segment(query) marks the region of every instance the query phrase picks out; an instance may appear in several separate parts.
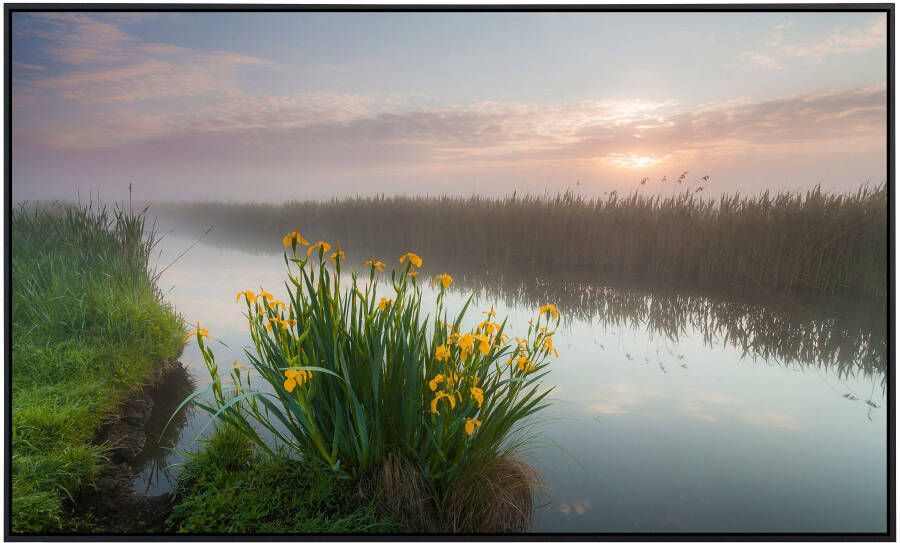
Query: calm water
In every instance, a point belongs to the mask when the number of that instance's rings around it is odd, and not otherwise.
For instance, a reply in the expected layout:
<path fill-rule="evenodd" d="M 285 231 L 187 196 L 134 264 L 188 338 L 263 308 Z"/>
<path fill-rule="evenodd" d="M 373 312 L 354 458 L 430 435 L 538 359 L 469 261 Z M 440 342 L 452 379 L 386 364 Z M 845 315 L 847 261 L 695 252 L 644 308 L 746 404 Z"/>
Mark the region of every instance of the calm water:
<path fill-rule="evenodd" d="M 491 305 L 515 325 L 524 325 L 540 302 L 557 302 L 565 318 L 555 342 L 560 354 L 545 384 L 554 387 L 552 406 L 540 414 L 539 434 L 529 453 L 532 464 L 541 472 L 545 487 L 532 529 L 539 532 L 815 531 L 880 532 L 886 529 L 885 315 L 883 306 L 848 305 L 832 300 L 795 300 L 751 294 L 708 297 L 670 289 L 640 290 L 630 287 L 601 287 L 582 278 L 534 279 L 527 270 L 493 275 L 481 270 L 454 269 L 453 304 L 459 304 L 474 290 L 477 302 L 472 320 Z M 229 365 L 249 343 L 241 305 L 233 302 L 236 291 L 262 286 L 282 297 L 284 268 L 276 241 L 271 252 L 253 253 L 222 244 L 199 243 L 164 273 L 161 284 L 166 296 L 189 321 L 200 321 L 220 343 L 212 344 L 220 366 Z M 175 421 L 157 447 L 148 450 L 135 464 L 137 489 L 155 494 L 168 491 L 184 457 L 177 450 L 197 450 L 196 436 L 209 420 L 195 409 Z M 182 360 L 189 373 L 163 387 L 172 409 L 187 394 L 189 378 L 202 388 L 210 379 L 194 343 L 186 347 Z M 160 262 L 164 266 L 192 244 L 192 239 L 175 230 L 164 240 Z M 160 429 L 167 417 L 154 416 Z"/>

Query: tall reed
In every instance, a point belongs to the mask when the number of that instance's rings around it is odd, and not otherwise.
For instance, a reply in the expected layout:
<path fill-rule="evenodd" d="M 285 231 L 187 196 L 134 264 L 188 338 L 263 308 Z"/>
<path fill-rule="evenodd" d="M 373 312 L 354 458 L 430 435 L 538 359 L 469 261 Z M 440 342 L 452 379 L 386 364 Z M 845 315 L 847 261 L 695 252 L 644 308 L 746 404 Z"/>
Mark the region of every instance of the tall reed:
<path fill-rule="evenodd" d="M 301 220 L 312 236 L 341 240 L 347 250 L 367 254 L 373 247 L 395 252 L 413 246 L 432 263 L 443 265 L 463 258 L 479 262 L 493 270 L 525 268 L 537 277 L 561 268 L 584 273 L 680 281 L 692 284 L 746 285 L 786 291 L 842 292 L 880 298 L 886 294 L 887 216 L 886 186 L 873 187 L 865 186 L 850 194 L 828 194 L 817 187 L 804 193 L 768 192 L 755 196 L 728 194 L 711 200 L 690 191 L 666 197 L 634 194 L 592 199 L 569 192 L 551 197 L 513 195 L 498 199 L 479 197 L 362 197 L 315 201 L 297 201 L 279 205 L 219 203 L 213 202 L 162 205 L 162 212 L 177 220 L 202 225 L 215 225 L 214 234 L 257 247 L 261 236 L 273 236 Z"/>

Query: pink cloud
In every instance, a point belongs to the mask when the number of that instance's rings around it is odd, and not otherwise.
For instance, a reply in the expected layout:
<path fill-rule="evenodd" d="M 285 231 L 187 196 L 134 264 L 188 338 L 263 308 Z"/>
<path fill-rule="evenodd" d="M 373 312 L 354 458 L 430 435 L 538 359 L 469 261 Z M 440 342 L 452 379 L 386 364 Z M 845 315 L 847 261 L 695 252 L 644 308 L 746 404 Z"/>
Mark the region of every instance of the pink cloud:
<path fill-rule="evenodd" d="M 43 38 L 46 44 L 42 51 L 51 59 L 69 65 L 73 68 L 61 75 L 35 79 L 26 83 L 40 90 L 55 92 L 49 99 L 63 99 L 83 103 L 128 102 L 165 98 L 177 98 L 211 94 L 236 96 L 239 92 L 238 70 L 247 67 L 279 69 L 279 64 L 258 57 L 227 51 L 199 51 L 175 45 L 144 41 L 122 30 L 115 25 L 78 13 L 48 12 L 34 15 L 41 25 L 23 25 L 21 32 Z"/>

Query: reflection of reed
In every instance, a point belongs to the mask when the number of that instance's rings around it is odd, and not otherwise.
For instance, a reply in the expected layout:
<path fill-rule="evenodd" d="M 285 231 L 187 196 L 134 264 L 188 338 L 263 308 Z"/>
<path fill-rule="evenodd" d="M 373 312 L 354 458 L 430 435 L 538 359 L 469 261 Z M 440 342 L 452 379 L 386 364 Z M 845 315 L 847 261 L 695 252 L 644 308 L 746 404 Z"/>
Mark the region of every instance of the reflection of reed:
<path fill-rule="evenodd" d="M 439 239 L 422 239 L 413 247 L 425 260 L 424 273 L 450 273 L 459 287 L 473 290 L 479 296 L 500 300 L 509 305 L 536 307 L 548 302 L 555 302 L 564 314 L 583 320 L 599 319 L 602 323 L 647 329 L 651 333 L 677 342 L 689 329 L 700 331 L 708 344 L 724 342 L 741 349 L 746 355 L 789 364 L 800 364 L 832 369 L 843 377 L 861 371 L 868 375 L 884 375 L 886 359 L 886 306 L 884 300 L 855 302 L 834 296 L 811 295 L 780 295 L 759 287 L 750 289 L 733 287 L 688 291 L 632 279 L 614 281 L 575 267 L 560 265 L 549 265 L 542 260 L 523 265 L 521 255 L 513 257 L 508 253 L 490 254 L 481 247 L 445 243 Z M 271 222 L 254 228 L 216 228 L 206 242 L 211 245 L 238 249 L 257 254 L 281 253 L 280 237 Z M 351 233 L 342 228 L 339 234 L 320 230 L 314 236 L 330 240 L 340 239 L 349 259 L 346 265 L 359 267 L 372 254 L 386 261 L 410 248 L 398 240 L 375 240 L 369 232 Z M 181 222 L 181 231 L 202 231 L 209 223 L 192 225 Z"/>
<path fill-rule="evenodd" d="M 147 437 L 146 445 L 139 455 L 129 462 L 133 470 L 140 471 L 142 482 L 147 488 L 158 486 L 157 479 L 161 476 L 168 478 L 167 459 L 171 450 L 177 443 L 180 435 L 188 421 L 190 407 L 174 412 L 181 402 L 195 390 L 195 383 L 188 371 L 180 364 L 175 364 L 163 377 L 150 393 L 154 403 L 151 415 L 145 426 Z M 175 414 L 170 423 L 166 425 L 173 413 Z"/>
<path fill-rule="evenodd" d="M 744 355 L 787 364 L 800 364 L 834 371 L 842 378 L 859 373 L 884 378 L 887 351 L 886 334 L 886 307 L 884 303 L 858 302 L 836 298 L 787 298 L 762 292 L 712 291 L 687 293 L 657 286 L 601 283 L 583 278 L 538 279 L 523 273 L 496 275 L 480 274 L 458 270 L 454 275 L 461 287 L 474 290 L 478 295 L 512 304 L 533 307 L 553 300 L 565 315 L 609 326 L 627 326 L 661 336 L 675 343 L 688 334 L 701 333 L 706 344 L 726 343 L 742 350 Z"/>

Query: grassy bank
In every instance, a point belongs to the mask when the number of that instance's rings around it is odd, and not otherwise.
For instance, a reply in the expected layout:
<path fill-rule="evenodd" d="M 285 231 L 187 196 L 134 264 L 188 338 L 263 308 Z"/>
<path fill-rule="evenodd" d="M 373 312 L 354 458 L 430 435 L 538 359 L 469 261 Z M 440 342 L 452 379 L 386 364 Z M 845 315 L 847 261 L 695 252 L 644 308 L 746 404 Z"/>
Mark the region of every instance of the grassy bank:
<path fill-rule="evenodd" d="M 486 269 L 504 271 L 526 269 L 534 277 L 556 277 L 560 272 L 672 280 L 693 284 L 745 285 L 783 291 L 812 291 L 881 297 L 886 294 L 887 201 L 884 185 L 846 194 L 829 194 L 817 189 L 802 193 L 763 194 L 756 196 L 726 195 L 714 200 L 687 193 L 665 198 L 639 195 L 590 199 L 569 193 L 553 197 L 511 196 L 502 199 L 445 197 L 383 197 L 297 202 L 279 205 L 216 203 L 166 204 L 161 211 L 198 229 L 214 224 L 212 239 L 249 247 L 280 249 L 273 240 L 298 224 L 305 225 L 304 235 L 313 239 L 339 239 L 348 254 L 398 254 L 413 246 L 435 267 L 454 274 L 454 262 L 475 260 Z"/>
<path fill-rule="evenodd" d="M 91 482 L 105 451 L 91 442 L 99 423 L 115 412 L 120 401 L 148 378 L 158 360 L 178 355 L 182 347 L 183 323 L 158 293 L 149 263 L 150 252 L 155 241 L 144 229 L 144 215 L 98 208 L 58 207 L 13 211 L 12 218 L 12 528 L 14 532 L 42 532 L 72 529 L 66 514 L 69 499 L 80 485 Z"/>
<path fill-rule="evenodd" d="M 228 534 L 255 533 L 336 533 L 391 532 L 401 530 L 402 526 L 387 517 L 379 515 L 376 498 L 369 493 L 362 493 L 357 484 L 345 479 L 339 479 L 329 472 L 311 469 L 304 463 L 263 454 L 256 450 L 250 441 L 235 431 L 225 428 L 206 442 L 203 450 L 190 458 L 180 476 L 175 491 L 176 505 L 167 521 L 167 530 L 182 533 L 224 533 Z"/>

